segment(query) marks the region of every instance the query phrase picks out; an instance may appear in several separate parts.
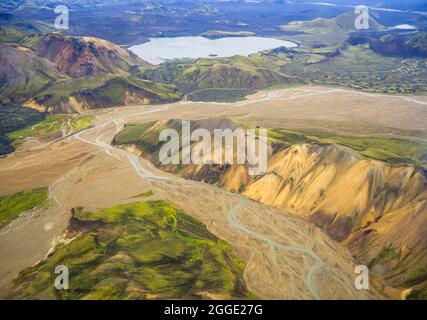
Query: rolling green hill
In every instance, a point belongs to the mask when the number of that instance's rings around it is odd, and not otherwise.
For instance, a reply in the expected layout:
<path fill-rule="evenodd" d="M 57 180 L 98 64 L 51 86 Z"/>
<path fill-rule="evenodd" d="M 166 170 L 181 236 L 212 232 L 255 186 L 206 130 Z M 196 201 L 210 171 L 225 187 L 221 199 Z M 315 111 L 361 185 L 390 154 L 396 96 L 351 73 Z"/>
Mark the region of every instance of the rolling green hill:
<path fill-rule="evenodd" d="M 167 62 L 156 68 L 148 68 L 140 70 L 137 74 L 140 77 L 157 82 L 172 83 L 186 93 L 208 89 L 243 90 L 243 94 L 248 94 L 248 89 L 249 91 L 257 90 L 293 81 L 278 71 L 278 64 L 272 64 L 269 59 L 259 54 L 256 54 L 249 57 L 237 56 L 228 58 L 200 59 L 193 61 Z M 222 97 L 228 92 L 222 93 L 218 90 L 219 97 L 218 100 L 229 100 Z M 203 96 L 198 98 L 203 101 Z M 242 95 L 237 95 L 238 99 Z"/>
<path fill-rule="evenodd" d="M 74 209 L 67 232 L 71 240 L 66 243 L 59 244 L 45 260 L 33 267 L 23 270 L 15 280 L 10 299 L 59 299 L 63 300 L 94 299 L 158 299 L 185 298 L 208 299 L 215 294 L 225 298 L 246 298 L 251 296 L 246 287 L 242 275 L 245 265 L 233 255 L 229 244 L 215 237 L 197 220 L 171 204 L 161 200 L 127 204 L 90 213 L 80 208 Z M 68 266 L 70 273 L 70 286 L 68 290 L 56 290 L 53 285 L 56 274 L 52 271 L 60 264 Z"/>
<path fill-rule="evenodd" d="M 93 123 L 93 117 L 89 116 L 78 116 L 56 115 L 48 115 L 44 120 L 37 123 L 8 133 L 7 136 L 9 138 L 11 146 L 16 149 L 22 145 L 27 138 L 39 138 L 45 140 L 50 140 L 52 141 L 58 139 L 71 133 L 80 131 L 90 127 Z"/>
<path fill-rule="evenodd" d="M 24 105 L 52 113 L 73 113 L 95 108 L 101 108 L 132 104 L 145 104 L 175 101 L 180 99 L 181 95 L 175 87 L 165 84 L 154 83 L 150 81 L 138 79 L 131 76 L 115 75 L 99 76 L 58 80 L 45 90 L 36 95 Z"/>
<path fill-rule="evenodd" d="M 21 215 L 22 213 L 27 212 L 36 208 L 42 208 L 48 205 L 48 188 L 41 188 L 37 189 L 27 190 L 20 192 L 0 197 L 0 230 L 6 226 Z"/>
<path fill-rule="evenodd" d="M 10 133 L 18 130 L 35 124 L 41 121 L 45 118 L 44 114 L 32 109 L 28 108 L 23 108 L 19 106 L 13 105 L 5 105 L 0 107 L 0 156 L 14 151 L 14 147 L 12 146 L 13 140 L 7 135 Z"/>

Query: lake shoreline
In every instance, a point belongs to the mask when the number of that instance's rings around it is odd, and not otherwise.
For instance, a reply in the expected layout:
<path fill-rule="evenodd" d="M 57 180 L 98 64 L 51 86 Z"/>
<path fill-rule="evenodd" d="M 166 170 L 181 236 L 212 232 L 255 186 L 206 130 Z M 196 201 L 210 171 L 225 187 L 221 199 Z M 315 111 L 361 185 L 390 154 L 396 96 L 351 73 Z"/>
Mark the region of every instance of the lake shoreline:
<path fill-rule="evenodd" d="M 167 61 L 187 58 L 191 59 L 216 57 L 214 58 L 228 57 L 237 55 L 248 56 L 251 54 L 280 47 L 293 48 L 297 47 L 298 43 L 279 39 L 253 36 L 247 37 L 226 37 L 215 39 L 211 39 L 201 36 L 189 36 L 185 37 L 150 38 L 150 41 L 127 48 L 142 59 L 154 65 L 159 65 Z"/>

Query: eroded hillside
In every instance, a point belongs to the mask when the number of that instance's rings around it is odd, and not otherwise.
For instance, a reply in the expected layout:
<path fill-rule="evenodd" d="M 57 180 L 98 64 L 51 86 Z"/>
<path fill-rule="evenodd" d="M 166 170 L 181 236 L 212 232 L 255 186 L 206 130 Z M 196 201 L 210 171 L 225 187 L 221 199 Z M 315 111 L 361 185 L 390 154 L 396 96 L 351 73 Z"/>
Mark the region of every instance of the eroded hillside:
<path fill-rule="evenodd" d="M 131 69 L 146 66 L 146 62 L 135 56 L 130 52 L 108 41 L 96 38 L 64 36 L 60 34 L 48 34 L 44 35 L 32 35 L 16 43 L 0 43 L 0 104 L 15 103 L 44 112 L 57 113 L 79 113 L 89 109 L 132 104 L 143 104 L 175 101 L 181 99 L 181 93 L 173 86 L 165 84 L 157 84 L 147 80 L 141 80 L 131 75 Z"/>
<path fill-rule="evenodd" d="M 92 37 L 79 37 L 65 36 L 58 34 L 47 34 L 45 35 L 38 35 L 29 37 L 22 42 L 22 45 L 30 48 L 39 56 L 47 59 L 57 65 L 59 71 L 73 77 L 78 77 L 107 74 L 127 74 L 132 66 L 147 66 L 147 63 L 130 52 L 108 41 Z"/>
<path fill-rule="evenodd" d="M 422 236 L 427 230 L 427 182 L 422 170 L 414 165 L 409 164 L 404 160 L 411 157 L 403 151 L 401 160 L 384 157 L 384 161 L 379 161 L 371 157 L 365 155 L 360 151 L 349 147 L 316 140 L 289 140 L 287 144 L 271 139 L 270 157 L 267 171 L 260 176 L 254 177 L 248 176 L 248 166 L 215 164 L 163 165 L 159 162 L 158 152 L 163 143 L 158 141 L 158 134 L 166 127 L 179 130 L 181 123 L 178 119 L 140 125 L 130 125 L 114 138 L 114 142 L 150 160 L 157 166 L 186 178 L 219 185 L 231 191 L 239 192 L 252 199 L 280 208 L 285 213 L 301 216 L 311 221 L 325 230 L 335 239 L 346 245 L 360 262 L 370 266 L 372 273 L 390 286 L 404 288 L 425 285 L 427 258 L 427 239 Z M 221 127 L 234 129 L 238 126 L 229 120 L 211 119 L 191 122 L 191 129 Z M 385 154 L 387 150 L 376 150 Z"/>

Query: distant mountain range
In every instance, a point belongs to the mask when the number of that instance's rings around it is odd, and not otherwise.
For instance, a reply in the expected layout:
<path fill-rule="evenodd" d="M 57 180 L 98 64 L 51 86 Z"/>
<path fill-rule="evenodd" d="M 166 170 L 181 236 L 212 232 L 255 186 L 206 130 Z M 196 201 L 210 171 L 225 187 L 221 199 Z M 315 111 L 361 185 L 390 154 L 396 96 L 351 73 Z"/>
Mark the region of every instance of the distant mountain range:
<path fill-rule="evenodd" d="M 108 41 L 96 38 L 64 36 L 59 34 L 47 34 L 30 36 L 20 43 L 24 46 L 31 49 L 39 56 L 47 59 L 57 65 L 59 72 L 64 73 L 71 77 L 78 77 L 108 74 L 128 74 L 131 67 L 136 65 L 141 66 L 147 66 L 147 63 L 132 53 Z"/>
<path fill-rule="evenodd" d="M 329 6 L 333 5 L 340 6 L 355 6 L 364 5 L 369 6 L 373 8 L 392 9 L 401 10 L 412 10 L 417 11 L 427 10 L 427 3 L 423 0 L 413 0 L 409 1 L 401 0 L 389 0 L 385 1 L 377 0 L 329 0 L 324 2 L 311 0 L 293 0 L 288 2 L 296 3 L 313 4 Z"/>
<path fill-rule="evenodd" d="M 340 5 L 351 6 L 364 5 L 381 8 L 410 9 L 418 9 L 427 7 L 425 1 L 421 0 L 411 0 L 410 2 L 401 0 L 390 0 L 386 1 L 372 0 L 331 0 L 323 2 L 311 0 L 294 0 L 290 1 L 282 0 L 253 0 L 252 3 L 287 3 L 302 4 L 331 5 L 342 6 Z M 67 1 L 66 5 L 73 6 L 87 7 L 92 6 L 113 6 L 136 5 L 156 6 L 160 4 L 165 4 L 176 3 L 176 1 L 164 0 L 159 0 L 155 1 L 151 0 L 72 0 Z M 2 9 L 13 9 L 19 6 L 55 6 L 60 3 L 56 0 L 3 0 L 0 7 Z M 246 2 L 242 0 L 213 0 L 207 1 L 191 0 L 182 1 L 187 4 L 193 4 L 221 2 Z"/>

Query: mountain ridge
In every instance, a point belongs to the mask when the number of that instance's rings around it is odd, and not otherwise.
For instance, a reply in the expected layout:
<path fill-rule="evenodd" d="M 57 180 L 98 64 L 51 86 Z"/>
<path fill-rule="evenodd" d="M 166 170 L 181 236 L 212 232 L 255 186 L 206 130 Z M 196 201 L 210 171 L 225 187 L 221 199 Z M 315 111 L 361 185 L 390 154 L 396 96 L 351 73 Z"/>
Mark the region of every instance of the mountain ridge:
<path fill-rule="evenodd" d="M 52 34 L 30 36 L 20 43 L 21 45 L 30 48 L 39 56 L 47 59 L 58 66 L 58 71 L 74 78 L 88 76 L 107 74 L 129 74 L 130 67 L 143 66 L 148 66 L 148 63 L 139 58 L 131 52 L 105 40 L 92 37 L 84 37 L 64 36 L 59 34 L 51 33 Z"/>
<path fill-rule="evenodd" d="M 427 240 L 421 237 L 427 230 L 427 180 L 421 170 L 409 165 L 391 165 L 381 161 L 363 158 L 333 144 L 314 141 L 297 143 L 286 145 L 276 143 L 271 146 L 272 154 L 269 158 L 267 172 L 257 177 L 249 177 L 247 165 L 222 165 L 218 164 L 204 165 L 162 165 L 158 159 L 158 153 L 162 144 L 154 138 L 162 128 L 179 128 L 180 123 L 177 119 L 145 124 L 140 127 L 132 124 L 114 138 L 113 143 L 149 160 L 157 167 L 185 178 L 218 185 L 230 191 L 237 192 L 257 201 L 280 208 L 283 212 L 305 218 L 325 230 L 331 237 L 345 245 L 356 257 L 359 262 L 370 265 L 375 277 L 381 279 L 390 286 L 406 288 L 410 282 L 412 288 L 423 290 L 427 283 L 423 277 L 414 278 L 412 270 L 420 270 L 427 265 L 427 257 L 423 254 L 427 248 Z M 214 119 L 191 121 L 191 128 L 209 128 L 212 121 L 219 121 Z M 221 120 L 222 125 L 233 130 L 237 126 L 229 121 Z M 384 258 L 384 252 L 390 251 L 394 253 Z M 402 226 L 406 231 L 402 233 Z"/>
<path fill-rule="evenodd" d="M 181 95 L 175 87 L 165 84 L 155 84 L 150 81 L 138 79 L 130 73 L 135 68 L 148 66 L 148 64 L 130 52 L 108 41 L 91 37 L 80 37 L 64 36 L 60 34 L 47 34 L 43 35 L 33 35 L 26 38 L 18 44 L 8 43 L 0 44 L 1 59 L 0 72 L 0 104 L 15 103 L 36 109 L 42 112 L 60 113 L 81 112 L 92 108 L 109 107 L 131 104 L 143 104 L 176 101 L 180 99 Z"/>

